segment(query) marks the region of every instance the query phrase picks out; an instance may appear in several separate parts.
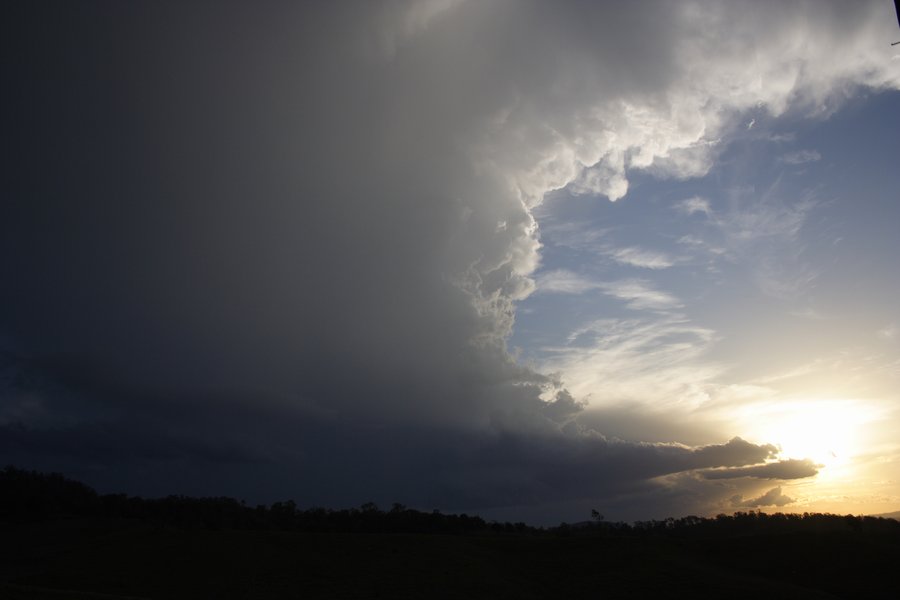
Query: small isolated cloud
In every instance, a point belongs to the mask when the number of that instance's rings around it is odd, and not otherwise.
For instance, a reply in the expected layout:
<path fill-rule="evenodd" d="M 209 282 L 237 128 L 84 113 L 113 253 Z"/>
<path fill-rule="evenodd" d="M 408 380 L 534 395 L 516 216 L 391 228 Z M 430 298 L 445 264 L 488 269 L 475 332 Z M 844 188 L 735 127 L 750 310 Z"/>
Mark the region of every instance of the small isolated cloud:
<path fill-rule="evenodd" d="M 798 151 L 785 154 L 780 157 L 780 161 L 786 164 L 795 165 L 799 165 L 818 161 L 822 158 L 820 152 L 813 150 L 800 150 Z"/>
<path fill-rule="evenodd" d="M 701 474 L 707 479 L 731 479 L 745 477 L 749 477 L 761 479 L 798 479 L 815 476 L 821 466 L 808 459 L 787 459 L 766 464 L 736 468 L 707 470 Z"/>
<path fill-rule="evenodd" d="M 753 119 L 752 119 L 747 123 L 746 128 L 748 130 L 752 129 L 756 122 L 755 118 Z"/>
<path fill-rule="evenodd" d="M 685 214 L 689 215 L 700 212 L 708 216 L 711 212 L 709 200 L 698 196 L 695 196 L 684 200 L 674 205 L 675 209 Z"/>
<path fill-rule="evenodd" d="M 736 495 L 731 498 L 731 503 L 733 507 L 747 507 L 752 508 L 766 506 L 784 506 L 796 501 L 782 492 L 782 488 L 780 486 L 771 489 L 764 494 L 756 498 L 744 500 L 741 495 Z"/>
<path fill-rule="evenodd" d="M 615 250 L 611 254 L 612 258 L 619 263 L 637 267 L 657 270 L 671 267 L 675 264 L 672 258 L 661 252 L 634 247 L 627 247 Z"/>

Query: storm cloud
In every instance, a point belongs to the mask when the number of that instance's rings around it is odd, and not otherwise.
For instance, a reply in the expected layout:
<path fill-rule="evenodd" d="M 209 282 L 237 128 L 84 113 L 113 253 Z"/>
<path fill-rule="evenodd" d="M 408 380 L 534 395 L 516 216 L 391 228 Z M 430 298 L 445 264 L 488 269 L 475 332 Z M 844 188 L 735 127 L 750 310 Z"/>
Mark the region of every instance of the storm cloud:
<path fill-rule="evenodd" d="M 796 479 L 810 477 L 816 475 L 821 466 L 808 459 L 787 459 L 760 465 L 727 469 L 718 469 L 703 472 L 703 476 L 708 479 L 731 479 L 743 477 L 749 477 L 763 479 Z"/>
<path fill-rule="evenodd" d="M 659 476 L 709 468 L 702 476 L 788 478 L 815 475 L 813 466 L 787 461 L 763 464 L 778 453 L 765 439 L 698 446 L 620 440 L 579 422 L 587 401 L 568 392 L 563 381 L 517 362 L 506 348 L 518 301 L 531 294 L 541 249 L 533 209 L 555 188 L 622 200 L 634 169 L 677 179 L 705 173 L 742 110 L 829 112 L 857 87 L 898 87 L 898 69 L 879 60 L 875 41 L 886 26 L 878 3 L 777 2 L 760 11 L 758 2 L 432 2 L 260 3 L 14 3 L 3 26 L 6 90 L 1 105 L 4 132 L 0 320 L 4 377 L 0 391 L 0 459 L 30 467 L 64 469 L 93 483 L 151 493 L 226 493 L 270 500 L 280 493 L 311 503 L 359 503 L 374 497 L 449 508 L 502 506 L 629 494 Z M 596 289 L 637 300 L 648 291 L 634 282 L 605 283 Z"/>
<path fill-rule="evenodd" d="M 795 502 L 795 500 L 783 493 L 781 487 L 777 487 L 771 489 L 757 498 L 744 500 L 741 495 L 737 495 L 732 498 L 732 505 L 736 507 L 746 507 L 755 508 L 765 506 L 783 506 Z"/>

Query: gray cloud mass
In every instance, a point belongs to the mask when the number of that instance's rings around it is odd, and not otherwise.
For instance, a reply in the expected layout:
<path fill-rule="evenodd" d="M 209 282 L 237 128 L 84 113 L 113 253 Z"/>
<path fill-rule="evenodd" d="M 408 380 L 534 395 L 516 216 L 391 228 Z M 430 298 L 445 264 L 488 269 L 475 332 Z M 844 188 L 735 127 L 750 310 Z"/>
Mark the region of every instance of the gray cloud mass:
<path fill-rule="evenodd" d="M 821 466 L 808 459 L 786 459 L 761 465 L 705 471 L 701 474 L 708 479 L 731 479 L 743 477 L 749 477 L 763 479 L 780 479 L 784 480 L 797 479 L 814 476 Z"/>
<path fill-rule="evenodd" d="M 766 506 L 776 506 L 780 507 L 795 502 L 795 500 L 783 493 L 781 487 L 776 487 L 771 489 L 757 498 L 745 500 L 741 495 L 736 495 L 730 499 L 733 507 L 745 507 L 754 508 Z"/>
<path fill-rule="evenodd" d="M 619 440 L 579 421 L 584 404 L 554 378 L 517 363 L 506 348 L 518 301 L 531 293 L 540 247 L 532 210 L 548 191 L 564 187 L 617 200 L 627 193 L 629 170 L 648 169 L 662 177 L 689 177 L 708 170 L 734 115 L 750 108 L 827 113 L 856 86 L 897 87 L 896 68 L 878 63 L 868 41 L 884 29 L 878 3 L 814 2 L 757 3 L 665 2 L 585 3 L 427 1 L 312 3 L 22 3 L 10 8 L 2 36 L 10 91 L 1 101 L 4 136 L 0 277 L 9 284 L 0 297 L 0 461 L 64 471 L 113 492 L 230 494 L 265 501 L 291 496 L 306 504 L 356 504 L 372 499 L 463 510 L 653 494 L 653 478 L 702 469 L 705 476 L 798 477 L 816 473 L 773 462 L 775 447 L 741 440 L 695 447 Z M 649 292 L 643 288 L 616 296 L 633 302 Z"/>

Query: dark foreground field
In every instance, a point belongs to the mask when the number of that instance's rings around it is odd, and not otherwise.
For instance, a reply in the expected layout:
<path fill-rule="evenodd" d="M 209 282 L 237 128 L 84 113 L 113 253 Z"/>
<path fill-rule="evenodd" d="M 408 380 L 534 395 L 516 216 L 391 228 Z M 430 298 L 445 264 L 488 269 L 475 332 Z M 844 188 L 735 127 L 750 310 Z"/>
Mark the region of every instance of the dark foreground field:
<path fill-rule="evenodd" d="M 98 494 L 88 486 L 56 474 L 47 475 L 8 467 L 0 471 L 0 600 L 27 598 L 213 598 L 217 599 L 294 598 L 561 598 L 900 598 L 900 523 L 892 519 L 815 514 L 793 515 L 746 512 L 712 518 L 687 517 L 630 524 L 606 522 L 595 512 L 593 522 L 544 530 L 517 523 L 488 523 L 478 517 L 418 511 L 396 504 L 386 512 L 370 503 L 354 509 L 299 508 L 291 501 L 253 507 L 229 498 L 193 498 L 178 496 L 156 499 Z"/>
<path fill-rule="evenodd" d="M 162 598 L 570 598 L 667 597 L 770 598 L 900 598 L 897 570 L 900 565 L 900 540 L 896 535 L 848 533 L 763 535 L 717 539 L 640 538 L 520 533 L 448 534 L 320 533 L 290 531 L 186 530 L 118 520 L 70 519 L 48 522 L 2 526 L 2 598 L 92 598 L 115 597 Z"/>

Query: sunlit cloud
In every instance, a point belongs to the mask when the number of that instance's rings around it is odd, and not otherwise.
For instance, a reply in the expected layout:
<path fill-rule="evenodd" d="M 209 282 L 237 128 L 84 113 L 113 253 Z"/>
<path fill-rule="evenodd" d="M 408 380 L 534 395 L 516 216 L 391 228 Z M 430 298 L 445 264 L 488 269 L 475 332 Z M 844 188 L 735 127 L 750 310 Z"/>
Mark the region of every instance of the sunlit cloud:
<path fill-rule="evenodd" d="M 568 387 L 576 397 L 590 398 L 593 406 L 626 400 L 660 409 L 674 404 L 684 407 L 701 405 L 708 400 L 708 386 L 721 371 L 721 367 L 706 356 L 716 338 L 715 331 L 692 324 L 678 315 L 662 315 L 656 318 L 626 319 L 600 319 L 586 324 L 569 333 L 569 346 L 546 349 L 551 351 L 545 363 L 547 369 L 563 373 Z"/>
<path fill-rule="evenodd" d="M 781 487 L 776 487 L 771 489 L 759 497 L 751 499 L 744 499 L 741 495 L 737 495 L 731 498 L 731 504 L 735 507 L 746 507 L 753 508 L 771 506 L 783 507 L 796 501 L 794 499 L 783 493 Z"/>
<path fill-rule="evenodd" d="M 762 465 L 727 469 L 716 469 L 702 472 L 702 476 L 708 479 L 732 479 L 746 477 L 761 479 L 780 479 L 785 480 L 805 478 L 815 476 L 821 466 L 808 459 L 787 459 Z"/>

